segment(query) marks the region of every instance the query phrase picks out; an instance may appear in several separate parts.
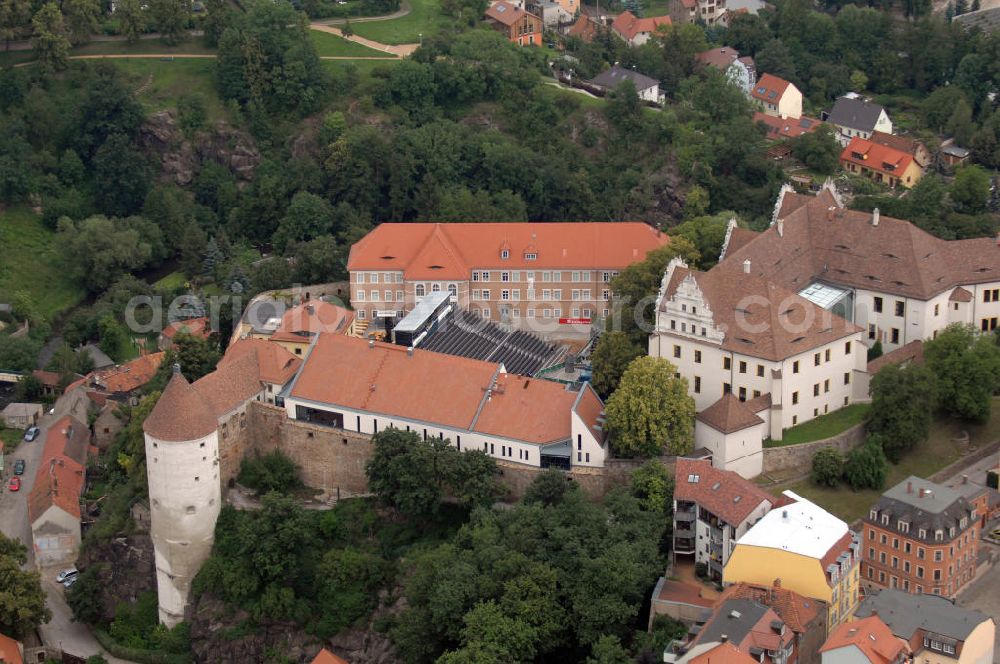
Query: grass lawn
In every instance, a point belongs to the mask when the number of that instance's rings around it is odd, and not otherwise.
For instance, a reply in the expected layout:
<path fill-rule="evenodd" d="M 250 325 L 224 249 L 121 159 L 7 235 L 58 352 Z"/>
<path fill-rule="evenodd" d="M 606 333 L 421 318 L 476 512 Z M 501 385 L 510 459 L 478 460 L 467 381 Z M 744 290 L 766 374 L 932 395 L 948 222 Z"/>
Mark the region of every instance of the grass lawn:
<path fill-rule="evenodd" d="M 0 294 L 10 295 L 20 290 L 28 293 L 40 313 L 50 320 L 57 314 L 74 306 L 85 297 L 85 289 L 61 268 L 61 260 L 55 245 L 55 232 L 42 225 L 40 217 L 24 207 L 13 207 L 0 214 Z"/>
<path fill-rule="evenodd" d="M 864 420 L 870 408 L 870 404 L 852 404 L 804 423 L 788 429 L 784 431 L 783 439 L 779 441 L 767 441 L 764 447 L 778 447 L 815 441 L 831 437 L 842 432 Z"/>
<path fill-rule="evenodd" d="M 153 284 L 153 288 L 172 291 L 184 286 L 187 281 L 187 279 L 183 272 L 177 271 L 164 276 Z"/>
<path fill-rule="evenodd" d="M 395 44 L 416 43 L 420 42 L 420 35 L 428 36 L 436 32 L 444 22 L 440 9 L 440 0 L 409 0 L 411 10 L 409 14 L 400 18 L 384 21 L 378 21 L 350 23 L 354 34 L 385 44 Z"/>
<path fill-rule="evenodd" d="M 0 429 L 0 441 L 2 441 L 4 453 L 9 453 L 13 451 L 22 439 L 24 433 L 22 430 L 9 428 Z M 7 463 L 13 464 L 12 459 Z"/>
<path fill-rule="evenodd" d="M 643 16 L 648 17 L 667 15 L 669 4 L 668 0 L 642 0 Z"/>
<path fill-rule="evenodd" d="M 147 112 L 152 112 L 176 108 L 180 97 L 192 94 L 200 95 L 205 101 L 208 123 L 227 118 L 226 109 L 216 90 L 215 83 L 216 64 L 214 60 L 200 59 L 181 59 L 170 61 L 135 59 L 109 61 L 132 78 L 135 88 L 138 92 L 136 96 Z"/>
<path fill-rule="evenodd" d="M 927 477 L 956 461 L 961 455 L 960 445 L 953 440 L 964 431 L 969 432 L 971 444 L 980 447 L 1000 438 L 1000 400 L 993 400 L 991 420 L 984 425 L 973 425 L 950 419 L 939 419 L 933 424 L 928 438 L 904 456 L 898 465 L 890 464 L 885 488 L 890 488 L 910 475 Z M 778 493 L 782 490 L 789 489 L 818 504 L 849 523 L 861 518 L 878 499 L 882 492 L 871 490 L 854 492 L 846 485 L 833 489 L 815 486 L 808 479 L 777 488 L 767 487 L 773 493 Z"/>
<path fill-rule="evenodd" d="M 379 51 L 328 33 L 312 30 L 309 34 L 319 56 L 346 57 L 385 57 L 390 54 Z"/>

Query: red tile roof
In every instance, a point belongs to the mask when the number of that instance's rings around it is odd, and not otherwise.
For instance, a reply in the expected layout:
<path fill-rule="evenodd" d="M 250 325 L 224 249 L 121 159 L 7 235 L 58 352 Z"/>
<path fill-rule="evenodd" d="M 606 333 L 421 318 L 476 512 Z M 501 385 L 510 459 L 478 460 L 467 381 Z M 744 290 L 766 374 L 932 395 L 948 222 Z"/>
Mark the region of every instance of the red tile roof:
<path fill-rule="evenodd" d="M 707 651 L 701 653 L 688 660 L 688 664 L 759 664 L 758 660 L 752 657 L 744 651 L 738 648 L 731 643 L 725 642 Z"/>
<path fill-rule="evenodd" d="M 163 441 L 185 441 L 198 439 L 208 435 L 218 429 L 218 421 L 210 406 L 205 399 L 186 379 L 180 372 L 175 372 L 164 390 L 157 403 L 143 423 L 143 431 L 153 437 Z"/>
<path fill-rule="evenodd" d="M 588 269 L 622 269 L 633 263 L 643 260 L 648 252 L 670 242 L 667 235 L 641 222 L 582 222 L 578 223 L 382 223 L 351 247 L 347 270 L 399 270 L 408 279 L 469 279 L 472 269 L 541 269 L 545 268 Z M 508 248 L 509 258 L 502 259 L 501 251 Z M 528 253 L 535 254 L 535 259 L 524 258 Z"/>
<path fill-rule="evenodd" d="M 696 415 L 696 419 L 710 426 L 717 431 L 726 434 L 745 429 L 764 422 L 760 417 L 743 402 L 730 392 L 724 395 L 716 402 Z"/>
<path fill-rule="evenodd" d="M 508 26 L 513 25 L 527 13 L 522 9 L 502 0 L 500 0 L 489 7 L 485 13 L 486 17 Z"/>
<path fill-rule="evenodd" d="M 933 236 L 909 222 L 881 215 L 877 226 L 871 213 L 839 208 L 831 195 L 824 190 L 817 198 L 788 193 L 783 197 L 777 217 L 783 220 L 783 234 L 779 236 L 775 224 L 738 249 L 729 251 L 720 266 L 727 266 L 731 273 L 741 270 L 744 259 L 751 259 L 754 271 L 797 292 L 821 276 L 825 282 L 836 285 L 877 291 L 926 300 L 958 286 L 996 281 L 1000 272 L 1000 247 L 994 237 L 947 241 Z"/>
<path fill-rule="evenodd" d="M 825 123 L 817 119 L 804 116 L 797 118 L 781 118 L 769 115 L 759 111 L 754 113 L 753 121 L 767 125 L 767 138 L 774 140 L 786 138 L 795 138 L 807 133 L 813 132 Z"/>
<path fill-rule="evenodd" d="M 238 352 L 231 358 L 225 357 L 219 363 L 217 369 L 196 381 L 192 386 L 209 405 L 216 419 L 220 418 L 256 395 L 262 390 L 262 377 L 257 352 Z M 268 371 L 279 371 L 279 366 L 271 366 Z"/>
<path fill-rule="evenodd" d="M 655 598 L 660 601 L 683 603 L 707 608 L 711 608 L 716 602 L 712 599 L 706 598 L 702 596 L 702 587 L 687 583 L 668 579 L 664 579 L 660 587 L 660 592 Z"/>
<path fill-rule="evenodd" d="M 743 522 L 762 502 L 775 503 L 775 498 L 735 472 L 714 468 L 708 460 L 681 458 L 677 458 L 675 474 L 675 499 L 694 502 L 715 514 L 731 525 L 736 526 Z"/>
<path fill-rule="evenodd" d="M 167 339 L 173 339 L 177 334 L 184 333 L 194 336 L 207 339 L 211 335 L 212 331 L 209 321 L 207 317 L 196 318 L 173 322 L 163 329 L 161 334 Z"/>
<path fill-rule="evenodd" d="M 853 541 L 853 533 L 849 530 L 831 546 L 820 560 L 821 567 L 825 574 L 830 565 L 834 564 L 840 555 L 845 552 L 851 553 L 851 545 Z"/>
<path fill-rule="evenodd" d="M 732 48 L 726 46 L 708 50 L 700 53 L 696 56 L 699 61 L 703 63 L 720 69 L 725 70 L 734 62 L 740 58 L 738 51 Z"/>
<path fill-rule="evenodd" d="M 45 370 L 34 370 L 33 375 L 44 385 L 48 387 L 58 387 L 61 377 L 59 373 Z"/>
<path fill-rule="evenodd" d="M 309 300 L 289 309 L 283 314 L 280 325 L 271 336 L 271 340 L 280 341 L 301 342 L 309 340 L 311 336 L 319 332 L 346 333 L 354 318 L 353 312 L 347 309 L 322 300 Z"/>
<path fill-rule="evenodd" d="M 751 92 L 752 97 L 766 103 L 777 104 L 791 83 L 774 75 L 767 73 L 760 77 L 755 84 Z"/>
<path fill-rule="evenodd" d="M 260 339 L 248 339 L 240 339 L 230 346 L 225 355 L 219 363 L 219 368 L 223 367 L 248 354 L 254 355 L 257 365 L 257 375 L 261 381 L 284 386 L 295 374 L 302 363 L 301 359 L 290 352 L 279 344 Z"/>
<path fill-rule="evenodd" d="M 672 24 L 672 19 L 668 16 L 660 16 L 640 18 L 628 11 L 624 11 L 615 18 L 612 24 L 611 28 L 626 40 L 631 42 L 639 33 L 656 33 L 658 26 L 668 26 Z"/>
<path fill-rule="evenodd" d="M 290 397 L 412 420 L 425 422 L 538 444 L 558 443 L 571 438 L 571 411 L 579 395 L 554 382 L 501 374 L 499 364 L 416 349 L 410 354 L 406 347 L 323 333 L 312 350 L 291 391 Z M 591 398 L 587 396 L 586 405 L 579 411 L 585 419 L 594 417 L 596 409 Z"/>
<path fill-rule="evenodd" d="M 961 287 L 956 287 L 949 297 L 949 300 L 955 302 L 971 302 L 973 298 L 972 293 L 966 289 Z"/>
<path fill-rule="evenodd" d="M 142 387 L 148 383 L 156 373 L 165 356 L 165 352 L 157 352 L 139 357 L 122 365 L 96 372 L 90 376 L 90 383 L 110 393 L 127 393 Z"/>
<path fill-rule="evenodd" d="M 728 600 L 737 598 L 754 600 L 773 609 L 792 631 L 800 634 L 805 633 L 813 622 L 827 608 L 824 602 L 801 595 L 780 585 L 780 579 L 776 579 L 775 585 L 765 586 L 740 582 L 727 587 L 715 602 L 720 605 Z"/>
<path fill-rule="evenodd" d="M 900 347 L 873 360 L 867 364 L 867 371 L 871 376 L 875 375 L 878 371 L 886 366 L 910 362 L 921 363 L 923 360 L 923 344 L 922 340 L 914 340 Z"/>
<path fill-rule="evenodd" d="M 876 614 L 868 617 L 840 624 L 833 631 L 820 649 L 820 653 L 853 646 L 860 650 L 871 664 L 893 664 L 901 654 L 910 652 L 907 642 L 895 636 L 887 625 Z"/>
<path fill-rule="evenodd" d="M 33 486 L 27 499 L 29 520 L 32 524 L 52 506 L 57 506 L 78 519 L 81 515 L 79 501 L 84 482 L 84 475 L 89 439 L 89 431 L 86 426 L 71 416 L 65 416 L 48 428 L 44 446 Z"/>
<path fill-rule="evenodd" d="M 568 36 L 572 36 L 579 37 L 584 43 L 591 43 L 598 33 L 598 25 L 595 21 L 585 14 L 581 13 L 574 24 L 570 28 L 567 32 Z"/>
<path fill-rule="evenodd" d="M 23 664 L 23 659 L 21 653 L 19 642 L 10 637 L 0 634 L 0 662 L 7 664 Z"/>
<path fill-rule="evenodd" d="M 323 648 L 312 661 L 311 664 L 348 664 L 348 661 L 334 654 L 325 648 Z"/>
<path fill-rule="evenodd" d="M 913 156 L 905 152 L 855 136 L 843 151 L 840 158 L 841 162 L 851 163 L 897 178 L 901 177 L 913 162 Z"/>
<path fill-rule="evenodd" d="M 758 244 L 765 232 L 741 250 L 727 255 L 725 260 L 706 273 L 681 266 L 675 267 L 664 292 L 663 305 L 675 294 L 680 284 L 688 278 L 693 279 L 705 298 L 714 316 L 714 324 L 726 332 L 721 348 L 756 357 L 773 360 L 781 360 L 856 333 L 862 329 L 838 316 L 830 316 L 822 309 L 764 274 L 774 264 L 752 261 L 749 274 L 744 272 L 743 258 L 737 259 L 733 257 Z M 732 283 L 740 283 L 740 289 L 733 288 Z"/>

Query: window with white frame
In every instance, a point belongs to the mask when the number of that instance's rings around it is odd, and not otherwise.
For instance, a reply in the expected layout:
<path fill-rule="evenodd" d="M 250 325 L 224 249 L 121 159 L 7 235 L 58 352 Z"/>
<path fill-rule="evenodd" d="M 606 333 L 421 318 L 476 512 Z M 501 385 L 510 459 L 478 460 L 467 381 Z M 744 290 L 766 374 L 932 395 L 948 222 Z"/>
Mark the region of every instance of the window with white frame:
<path fill-rule="evenodd" d="M 520 290 L 518 289 L 513 289 L 511 292 L 512 300 L 516 301 L 520 301 Z"/>
<path fill-rule="evenodd" d="M 414 290 L 416 297 L 423 297 L 425 294 L 425 284 L 416 284 Z"/>
<path fill-rule="evenodd" d="M 543 289 L 542 292 L 542 300 L 551 300 L 552 298 L 552 291 L 549 289 Z"/>
<path fill-rule="evenodd" d="M 581 292 L 581 299 L 585 300 L 589 300 L 591 297 L 591 291 L 588 289 L 582 289 Z"/>
<path fill-rule="evenodd" d="M 366 291 L 362 290 L 358 290 L 356 293 L 355 299 L 362 302 L 366 300 Z"/>
<path fill-rule="evenodd" d="M 502 272 L 501 275 L 501 281 L 504 282 L 509 282 L 510 280 L 510 273 L 508 272 Z"/>
<path fill-rule="evenodd" d="M 501 291 L 501 300 L 506 301 L 510 300 L 510 291 L 506 289 L 505 289 Z"/>
<path fill-rule="evenodd" d="M 482 292 L 482 299 L 485 300 L 489 300 L 491 295 L 491 291 L 488 289 L 484 289 Z"/>
<path fill-rule="evenodd" d="M 602 300 L 607 301 L 611 300 L 610 299 L 610 290 L 608 289 L 603 289 L 602 292 Z"/>
<path fill-rule="evenodd" d="M 434 292 L 440 292 L 441 290 L 441 284 L 439 283 L 434 283 L 433 285 L 432 283 L 431 291 Z"/>
<path fill-rule="evenodd" d="M 484 281 L 489 281 L 490 279 L 490 273 L 487 271 L 485 271 L 481 273 L 481 280 Z"/>
<path fill-rule="evenodd" d="M 476 282 L 480 281 L 480 273 L 477 271 L 473 271 L 472 274 L 472 282 Z"/>
<path fill-rule="evenodd" d="M 450 295 L 455 296 L 457 296 L 457 286 L 454 284 L 448 284 L 447 289 Z"/>
<path fill-rule="evenodd" d="M 536 310 L 532 308 L 528 308 L 526 312 L 528 318 L 535 318 Z"/>
<path fill-rule="evenodd" d="M 355 274 L 356 282 L 356 283 L 360 284 L 365 283 L 365 273 L 363 272 L 359 272 Z"/>
<path fill-rule="evenodd" d="M 385 301 L 390 302 L 394 301 L 393 300 L 393 291 L 389 290 L 385 290 L 384 293 L 384 297 Z"/>

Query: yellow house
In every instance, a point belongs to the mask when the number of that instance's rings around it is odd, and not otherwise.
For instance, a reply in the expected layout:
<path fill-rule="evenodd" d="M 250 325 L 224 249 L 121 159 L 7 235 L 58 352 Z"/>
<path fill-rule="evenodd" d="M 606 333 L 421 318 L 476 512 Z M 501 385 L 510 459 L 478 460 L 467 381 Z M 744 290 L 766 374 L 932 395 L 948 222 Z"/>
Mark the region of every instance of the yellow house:
<path fill-rule="evenodd" d="M 866 598 L 857 609 L 857 616 L 865 617 L 875 614 L 888 626 L 895 636 L 907 641 L 913 654 L 913 661 L 922 664 L 991 664 L 994 660 L 996 626 L 994 618 L 975 610 L 955 605 L 946 597 L 930 594 L 913 594 L 897 589 L 885 589 Z"/>
<path fill-rule="evenodd" d="M 851 618 L 858 603 L 860 540 L 844 522 L 813 503 L 788 490 L 783 493 L 789 503 L 774 508 L 739 539 L 724 569 L 723 584 L 742 582 L 770 586 L 780 577 L 781 586 L 803 595 L 828 603 L 828 630 Z"/>

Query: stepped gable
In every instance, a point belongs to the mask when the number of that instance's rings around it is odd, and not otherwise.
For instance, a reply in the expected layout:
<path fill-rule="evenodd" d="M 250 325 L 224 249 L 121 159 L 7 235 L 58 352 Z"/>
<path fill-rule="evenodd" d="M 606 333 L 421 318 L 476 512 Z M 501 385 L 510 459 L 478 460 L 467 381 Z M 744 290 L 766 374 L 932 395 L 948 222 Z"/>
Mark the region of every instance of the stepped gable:
<path fill-rule="evenodd" d="M 159 440 L 176 442 L 194 440 L 209 435 L 217 429 L 218 424 L 217 419 L 203 396 L 181 374 L 179 367 L 175 367 L 173 376 L 153 409 L 143 423 L 143 429 L 146 434 Z"/>

